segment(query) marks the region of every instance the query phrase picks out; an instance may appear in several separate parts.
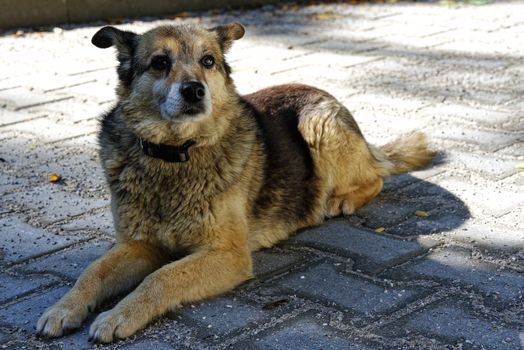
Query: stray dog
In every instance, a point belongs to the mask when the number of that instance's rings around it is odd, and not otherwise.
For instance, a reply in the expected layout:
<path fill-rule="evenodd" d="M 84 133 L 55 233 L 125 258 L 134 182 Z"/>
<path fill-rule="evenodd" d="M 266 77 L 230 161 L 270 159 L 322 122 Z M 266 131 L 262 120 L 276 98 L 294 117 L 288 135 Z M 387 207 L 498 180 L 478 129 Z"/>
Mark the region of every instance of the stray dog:
<path fill-rule="evenodd" d="M 231 77 L 231 70 L 224 57 L 234 41 L 243 37 L 245 30 L 238 22 L 209 29 L 193 26 L 161 26 L 140 35 L 108 26 L 101 29 L 93 36 L 92 43 L 99 48 L 116 47 L 118 54 L 118 101 L 115 107 L 102 117 L 99 138 L 101 160 L 111 192 L 112 211 L 116 232 L 116 245 L 84 271 L 72 289 L 42 315 L 37 324 L 37 333 L 49 337 L 57 337 L 80 326 L 90 312 L 108 298 L 136 287 L 111 310 L 101 313 L 92 324 L 89 332 L 91 340 L 104 343 L 131 336 L 154 319 L 184 303 L 194 302 L 226 292 L 253 276 L 251 252 L 274 245 L 299 229 L 320 224 L 328 217 L 350 214 L 374 198 L 382 189 L 384 177 L 409 171 L 426 165 L 432 158 L 423 133 L 411 133 L 379 148 L 367 143 L 349 111 L 331 95 L 314 87 L 299 85 L 274 86 L 243 97 L 238 94 Z"/>

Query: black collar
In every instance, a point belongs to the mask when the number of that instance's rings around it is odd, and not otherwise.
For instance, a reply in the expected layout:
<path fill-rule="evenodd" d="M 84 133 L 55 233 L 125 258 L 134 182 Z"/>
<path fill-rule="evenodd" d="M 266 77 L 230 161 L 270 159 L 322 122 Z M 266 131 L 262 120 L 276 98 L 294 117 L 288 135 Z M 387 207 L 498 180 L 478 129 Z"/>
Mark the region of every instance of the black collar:
<path fill-rule="evenodd" d="M 195 141 L 191 140 L 186 141 L 183 145 L 179 146 L 174 146 L 162 144 L 156 144 L 146 141 L 139 137 L 138 139 L 139 144 L 144 153 L 148 156 L 161 159 L 167 162 L 187 162 L 189 159 L 189 148 L 195 144 Z"/>

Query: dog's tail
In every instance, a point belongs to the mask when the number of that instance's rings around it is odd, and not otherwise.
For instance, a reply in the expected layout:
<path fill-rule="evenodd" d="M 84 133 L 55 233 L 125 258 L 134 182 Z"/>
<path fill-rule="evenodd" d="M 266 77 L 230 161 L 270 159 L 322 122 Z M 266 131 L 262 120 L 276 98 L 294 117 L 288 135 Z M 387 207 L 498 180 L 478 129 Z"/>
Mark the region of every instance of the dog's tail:
<path fill-rule="evenodd" d="M 433 158 L 435 153 L 428 148 L 426 136 L 423 132 L 415 131 L 410 133 L 402 135 L 391 142 L 379 147 L 368 145 L 372 154 L 377 161 L 376 165 L 377 169 L 381 176 L 387 176 L 400 174 L 421 168 L 427 165 Z"/>

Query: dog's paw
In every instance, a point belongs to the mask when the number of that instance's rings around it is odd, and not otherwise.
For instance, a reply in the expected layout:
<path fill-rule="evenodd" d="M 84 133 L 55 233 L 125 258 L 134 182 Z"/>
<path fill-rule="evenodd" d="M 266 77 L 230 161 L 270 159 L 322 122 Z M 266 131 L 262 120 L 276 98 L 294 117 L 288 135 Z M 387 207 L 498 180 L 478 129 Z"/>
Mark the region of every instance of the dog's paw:
<path fill-rule="evenodd" d="M 346 195 L 344 196 L 333 196 L 328 199 L 326 207 L 327 207 L 327 216 L 331 218 L 343 215 L 349 216 L 355 212 L 355 206 L 350 197 Z"/>
<path fill-rule="evenodd" d="M 73 330 L 80 327 L 88 312 L 87 309 L 83 311 L 78 308 L 69 308 L 59 303 L 47 309 L 37 322 L 36 329 L 38 335 L 51 338 L 58 337 L 68 333 Z"/>
<path fill-rule="evenodd" d="M 126 315 L 126 313 L 118 311 L 118 308 L 101 313 L 92 324 L 89 331 L 89 341 L 96 343 L 109 343 L 119 339 L 123 339 L 131 336 L 134 334 L 146 324 L 140 320 L 137 314 L 131 315 Z"/>

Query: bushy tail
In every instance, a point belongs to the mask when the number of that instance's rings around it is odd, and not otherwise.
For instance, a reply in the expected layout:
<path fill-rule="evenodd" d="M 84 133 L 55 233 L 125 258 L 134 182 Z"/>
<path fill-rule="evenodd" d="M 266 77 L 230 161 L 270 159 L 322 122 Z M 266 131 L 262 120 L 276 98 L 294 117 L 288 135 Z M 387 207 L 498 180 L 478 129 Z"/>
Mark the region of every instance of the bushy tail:
<path fill-rule="evenodd" d="M 377 166 L 379 173 L 383 176 L 387 176 L 400 174 L 418 169 L 424 167 L 433 159 L 435 152 L 429 150 L 425 134 L 418 131 L 402 135 L 393 141 L 379 147 L 370 145 L 371 152 L 378 162 Z"/>

